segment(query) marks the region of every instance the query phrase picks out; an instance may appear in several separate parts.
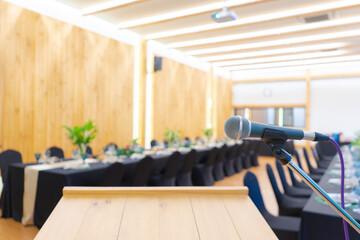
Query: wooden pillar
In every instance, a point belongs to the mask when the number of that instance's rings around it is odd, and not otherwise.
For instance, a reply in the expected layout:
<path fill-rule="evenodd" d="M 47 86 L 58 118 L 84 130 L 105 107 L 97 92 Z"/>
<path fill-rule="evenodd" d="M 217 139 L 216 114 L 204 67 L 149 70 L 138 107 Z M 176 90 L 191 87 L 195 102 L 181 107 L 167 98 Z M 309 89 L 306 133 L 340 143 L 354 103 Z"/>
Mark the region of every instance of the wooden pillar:
<path fill-rule="evenodd" d="M 145 127 L 146 93 L 146 76 L 147 70 L 146 72 L 147 50 L 147 40 L 142 39 L 139 44 L 135 59 L 136 59 L 138 66 L 135 70 L 137 75 L 137 79 L 138 83 L 138 97 L 137 95 L 138 101 L 137 107 L 134 108 L 134 111 L 138 111 L 138 120 L 133 123 L 137 125 L 137 131 L 134 131 L 134 138 L 137 134 L 138 143 L 143 146 L 145 145 Z"/>

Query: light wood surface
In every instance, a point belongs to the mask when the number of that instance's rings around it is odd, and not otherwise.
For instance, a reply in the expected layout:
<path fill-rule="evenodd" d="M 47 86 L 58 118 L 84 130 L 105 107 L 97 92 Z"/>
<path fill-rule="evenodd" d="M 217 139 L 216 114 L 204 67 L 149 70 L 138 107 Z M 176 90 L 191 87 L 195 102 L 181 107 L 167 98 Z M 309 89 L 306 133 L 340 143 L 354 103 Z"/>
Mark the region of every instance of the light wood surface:
<path fill-rule="evenodd" d="M 203 136 L 202 131 L 206 126 L 206 95 L 207 73 L 180 63 L 171 60 L 163 57 L 162 62 L 162 70 L 154 73 L 153 84 L 154 82 L 153 93 L 153 138 L 159 141 L 164 140 L 164 134 L 167 128 L 174 130 L 180 130 L 184 137 L 194 138 Z"/>
<path fill-rule="evenodd" d="M 35 239 L 158 239 L 204 239 L 208 240 L 215 239 L 276 239 L 276 237 L 248 196 L 248 188 L 240 187 L 155 187 L 122 188 L 66 187 L 63 193 L 63 197 Z"/>
<path fill-rule="evenodd" d="M 66 133 L 62 126 L 67 125 L 83 124 L 90 119 L 94 120 L 98 128 L 98 134 L 92 146 L 95 153 L 102 152 L 102 147 L 111 142 L 115 142 L 121 145 L 127 144 L 132 138 L 133 94 L 133 62 L 134 52 L 133 47 L 110 39 L 5 2 L 1 0 L 0 5 L 0 142 L 0 150 L 11 148 L 18 150 L 22 153 L 24 162 L 35 161 L 34 152 L 42 152 L 48 147 L 55 145 L 63 148 L 67 157 L 71 157 L 71 152 L 74 148 L 66 137 Z"/>
<path fill-rule="evenodd" d="M 278 215 L 278 208 L 277 203 L 266 172 L 266 164 L 270 164 L 274 170 L 276 167 L 274 158 L 270 157 L 259 157 L 259 166 L 250 168 L 249 170 L 245 170 L 230 177 L 227 177 L 223 180 L 216 182 L 214 186 L 243 186 L 243 179 L 247 171 L 251 171 L 257 176 L 266 208 L 271 214 Z M 30 239 L 34 238 L 38 232 L 38 228 L 31 226 L 24 227 L 21 223 L 17 222 L 10 218 L 6 219 L 0 218 L 0 236 L 7 240 Z M 278 174 L 275 174 L 278 183 L 280 183 L 280 178 L 279 180 Z M 286 169 L 285 173 L 288 178 L 288 182 L 290 182 L 290 179 L 288 175 Z M 305 163 L 304 157 L 302 158 L 303 165 Z M 310 155 L 312 163 L 315 161 Z M 308 165 L 304 165 L 305 167 Z M 281 188 L 281 184 L 279 187 Z"/>

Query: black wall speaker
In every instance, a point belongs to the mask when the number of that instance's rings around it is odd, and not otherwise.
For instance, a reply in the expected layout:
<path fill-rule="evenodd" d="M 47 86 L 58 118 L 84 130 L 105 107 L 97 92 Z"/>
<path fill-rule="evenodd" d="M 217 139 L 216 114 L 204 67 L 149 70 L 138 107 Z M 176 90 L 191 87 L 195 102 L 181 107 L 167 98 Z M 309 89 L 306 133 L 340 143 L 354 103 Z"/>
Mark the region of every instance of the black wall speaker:
<path fill-rule="evenodd" d="M 162 57 L 155 56 L 154 59 L 154 72 L 161 70 L 162 70 Z"/>

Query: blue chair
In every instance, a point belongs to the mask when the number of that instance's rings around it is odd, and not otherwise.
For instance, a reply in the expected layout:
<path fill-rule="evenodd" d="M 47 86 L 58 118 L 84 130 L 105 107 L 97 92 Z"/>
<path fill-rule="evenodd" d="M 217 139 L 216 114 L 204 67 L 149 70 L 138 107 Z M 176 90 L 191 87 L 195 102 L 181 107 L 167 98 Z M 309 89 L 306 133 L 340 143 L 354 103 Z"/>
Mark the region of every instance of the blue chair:
<path fill-rule="evenodd" d="M 9 166 L 11 164 L 18 163 L 22 163 L 22 157 L 20 152 L 13 150 L 9 149 L 4 151 L 0 154 L 0 167 L 3 184 L 5 184 L 6 181 L 8 176 Z M 0 207 L 1 209 L 5 200 L 5 198 L 2 193 L 0 199 Z"/>
<path fill-rule="evenodd" d="M 124 173 L 124 165 L 121 163 L 113 163 L 106 169 L 102 175 L 99 185 L 102 186 L 121 186 L 122 180 Z"/>
<path fill-rule="evenodd" d="M 179 186 L 193 186 L 192 177 L 192 170 L 195 163 L 197 157 L 197 153 L 196 150 L 192 149 L 185 157 L 185 159 L 184 164 L 181 170 L 178 172 L 176 180 L 176 185 Z"/>
<path fill-rule="evenodd" d="M 337 149 L 335 147 L 331 142 L 327 141 L 328 142 L 318 142 L 316 145 L 316 150 L 318 154 L 320 162 L 321 161 L 331 161 L 337 153 Z"/>
<path fill-rule="evenodd" d="M 259 166 L 258 159 L 258 155 L 257 153 L 260 142 L 260 140 L 252 140 L 250 141 L 249 154 L 250 162 L 251 166 Z"/>
<path fill-rule="evenodd" d="M 300 217 L 303 209 L 308 200 L 308 198 L 297 198 L 289 196 L 280 192 L 273 172 L 271 167 L 268 163 L 266 166 L 268 176 L 274 192 L 279 208 L 279 215 L 290 216 L 295 216 Z"/>
<path fill-rule="evenodd" d="M 309 187 L 305 182 L 301 181 L 301 182 L 296 179 L 294 175 L 292 170 L 289 168 L 287 168 L 289 172 L 289 173 L 292 183 L 293 186 L 301 188 L 309 188 Z"/>
<path fill-rule="evenodd" d="M 300 197 L 309 198 L 313 192 L 312 191 L 311 189 L 299 188 L 298 188 L 294 186 L 290 186 L 286 180 L 285 174 L 283 168 L 283 167 L 279 161 L 276 161 L 276 165 L 284 191 L 287 195 L 295 197 Z"/>
<path fill-rule="evenodd" d="M 147 186 L 151 173 L 153 163 L 153 159 L 149 156 L 148 156 L 144 158 L 138 163 L 137 163 L 134 176 L 131 185 L 134 186 Z"/>
<path fill-rule="evenodd" d="M 328 169 L 329 165 L 330 165 L 331 161 L 322 161 L 320 160 L 318 155 L 316 151 L 317 150 L 311 147 L 311 151 L 313 156 L 316 161 L 318 168 L 324 169 Z"/>
<path fill-rule="evenodd" d="M 241 172 L 243 168 L 242 163 L 242 156 L 246 154 L 244 153 L 243 152 L 243 145 L 241 144 L 242 145 L 238 145 L 237 150 L 235 157 L 234 168 L 236 173 L 237 173 Z"/>
<path fill-rule="evenodd" d="M 50 157 L 54 157 L 53 156 L 60 158 L 58 159 L 64 159 L 64 153 L 62 149 L 55 146 L 51 147 L 47 149 L 50 151 Z"/>
<path fill-rule="evenodd" d="M 308 176 L 314 180 L 315 182 L 319 182 L 321 179 L 322 175 L 317 174 L 313 174 L 309 173 Z M 300 158 L 298 152 L 295 150 L 294 154 L 297 161 L 299 167 L 303 170 L 304 170 L 302 166 Z"/>
<path fill-rule="evenodd" d="M 303 154 L 305 158 L 306 162 L 308 166 L 309 172 L 313 174 L 317 174 L 322 175 L 324 174 L 326 170 L 325 169 L 315 168 L 311 165 L 307 150 L 305 149 L 307 148 L 303 148 Z"/>
<path fill-rule="evenodd" d="M 244 185 L 249 188 L 249 195 L 252 200 L 277 237 L 281 240 L 297 240 L 299 236 L 301 221 L 301 219 L 297 217 L 285 216 L 275 216 L 269 213 L 265 207 L 257 179 L 255 175 L 249 171 L 246 174 L 244 178 Z"/>
<path fill-rule="evenodd" d="M 153 139 L 150 144 L 152 149 L 154 147 L 156 146 L 159 146 L 159 144 L 157 140 Z"/>
<path fill-rule="evenodd" d="M 245 154 L 244 155 L 242 158 L 242 165 L 244 169 L 248 169 L 251 168 L 251 164 L 250 149 L 251 142 L 250 141 L 252 140 L 243 140 L 243 146 L 244 144 L 243 149 Z"/>
<path fill-rule="evenodd" d="M 210 186 L 214 185 L 215 180 L 214 179 L 213 173 L 213 169 L 217 154 L 218 154 L 218 148 L 213 148 L 208 155 L 205 162 L 196 164 L 193 169 L 192 178 L 193 184 L 197 186 Z"/>
<path fill-rule="evenodd" d="M 223 145 L 220 149 L 218 153 L 214 164 L 213 173 L 215 181 L 219 181 L 225 178 L 224 169 L 224 165 L 225 155 L 227 151 L 227 146 L 225 145 Z"/>
<path fill-rule="evenodd" d="M 225 156 L 224 165 L 224 171 L 226 176 L 233 176 L 235 173 L 235 165 L 236 155 L 238 147 L 238 146 L 236 143 L 235 145 L 229 148 Z"/>
<path fill-rule="evenodd" d="M 163 173 L 151 176 L 150 179 L 149 185 L 154 186 L 175 186 L 176 180 L 176 176 L 179 164 L 179 162 L 181 155 L 180 153 L 176 151 L 177 152 L 172 153 L 170 157 L 168 158 L 167 163 L 167 164 Z"/>

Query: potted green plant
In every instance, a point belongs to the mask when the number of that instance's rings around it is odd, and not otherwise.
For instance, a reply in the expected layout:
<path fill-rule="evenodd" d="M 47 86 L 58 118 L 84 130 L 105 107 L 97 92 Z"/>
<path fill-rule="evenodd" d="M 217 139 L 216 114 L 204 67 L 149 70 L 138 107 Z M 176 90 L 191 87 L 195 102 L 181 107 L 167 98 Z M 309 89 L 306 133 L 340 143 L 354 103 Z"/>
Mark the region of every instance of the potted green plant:
<path fill-rule="evenodd" d="M 180 135 L 180 131 L 174 131 L 167 129 L 165 133 L 164 132 L 165 139 L 168 143 L 169 147 L 172 147 L 175 141 L 177 141 L 181 138 L 179 137 Z"/>
<path fill-rule="evenodd" d="M 91 143 L 94 138 L 95 138 L 97 133 L 97 129 L 96 127 L 90 119 L 89 121 L 82 126 L 75 126 L 71 128 L 71 127 L 67 126 L 63 126 L 68 132 L 68 137 L 72 142 L 73 145 L 78 146 L 81 155 L 83 159 L 86 157 L 86 146 Z"/>
<path fill-rule="evenodd" d="M 205 129 L 203 129 L 203 133 L 205 136 L 207 140 L 207 142 L 210 142 L 211 138 L 213 135 L 213 129 L 209 128 Z"/>

